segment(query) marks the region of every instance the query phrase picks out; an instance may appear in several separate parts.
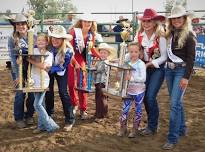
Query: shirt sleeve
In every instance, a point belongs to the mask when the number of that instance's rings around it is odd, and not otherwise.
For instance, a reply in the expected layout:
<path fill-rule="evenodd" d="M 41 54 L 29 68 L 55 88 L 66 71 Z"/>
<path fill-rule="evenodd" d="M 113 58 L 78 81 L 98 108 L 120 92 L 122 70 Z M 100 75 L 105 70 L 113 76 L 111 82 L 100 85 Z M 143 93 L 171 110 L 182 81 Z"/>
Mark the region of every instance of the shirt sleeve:
<path fill-rule="evenodd" d="M 164 37 L 160 37 L 159 42 L 160 56 L 160 57 L 151 61 L 155 68 L 159 68 L 160 65 L 164 63 L 167 59 L 167 55 L 166 44 L 166 39 Z"/>
<path fill-rule="evenodd" d="M 193 68 L 195 59 L 195 51 L 196 41 L 193 35 L 190 34 L 190 35 L 187 40 L 186 45 L 186 49 L 185 47 L 186 51 L 186 68 L 185 73 L 183 77 L 183 78 L 188 79 L 190 78 Z"/>
<path fill-rule="evenodd" d="M 132 75 L 130 81 L 132 81 L 140 83 L 144 83 L 146 80 L 146 67 L 144 62 L 140 62 L 139 66 L 138 67 L 134 67 L 136 71 L 132 72 Z"/>
<path fill-rule="evenodd" d="M 17 53 L 15 49 L 15 45 L 12 37 L 9 37 L 8 40 L 8 50 L 11 61 L 11 65 L 12 71 L 11 70 L 12 74 L 12 79 L 15 80 L 19 77 L 19 69 L 18 65 L 16 61 L 17 59 L 16 55 Z"/>

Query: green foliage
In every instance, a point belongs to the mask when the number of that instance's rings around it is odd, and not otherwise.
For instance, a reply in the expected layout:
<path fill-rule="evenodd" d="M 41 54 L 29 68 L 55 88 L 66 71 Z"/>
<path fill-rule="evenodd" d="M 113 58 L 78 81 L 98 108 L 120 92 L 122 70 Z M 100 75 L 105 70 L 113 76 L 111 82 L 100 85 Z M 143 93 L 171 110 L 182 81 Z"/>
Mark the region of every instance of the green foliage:
<path fill-rule="evenodd" d="M 57 14 L 60 13 L 68 13 L 68 11 L 72 10 L 76 10 L 76 9 L 71 2 L 71 0 L 28 0 L 28 3 L 30 7 L 30 9 L 33 9 L 36 13 L 35 17 L 36 19 L 40 19 L 41 18 L 43 13 L 45 14 L 44 17 L 45 19 L 52 18 L 64 19 L 66 15 L 67 14 Z M 58 13 L 55 15 L 53 14 Z"/>

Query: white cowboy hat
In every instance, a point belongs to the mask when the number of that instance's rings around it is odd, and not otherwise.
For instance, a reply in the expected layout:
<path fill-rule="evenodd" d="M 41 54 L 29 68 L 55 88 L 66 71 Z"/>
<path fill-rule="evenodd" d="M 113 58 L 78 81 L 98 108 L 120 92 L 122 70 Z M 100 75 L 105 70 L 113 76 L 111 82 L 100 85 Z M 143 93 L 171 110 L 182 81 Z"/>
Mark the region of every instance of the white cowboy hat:
<path fill-rule="evenodd" d="M 184 16 L 188 16 L 192 17 L 194 13 L 190 11 L 186 11 L 186 10 L 183 6 L 179 5 L 176 5 L 175 7 L 174 5 L 171 11 L 171 14 L 168 18 L 168 19 L 180 17 Z"/>
<path fill-rule="evenodd" d="M 27 22 L 28 20 L 28 19 L 25 15 L 21 14 L 17 14 L 15 15 L 9 16 L 5 16 L 5 19 L 8 19 L 11 24 L 14 25 L 17 23 Z"/>
<path fill-rule="evenodd" d="M 109 57 L 107 58 L 111 59 L 115 58 L 117 55 L 116 49 L 113 47 L 112 47 L 106 43 L 100 43 L 98 47 L 98 51 L 100 51 L 102 49 L 107 50 L 109 53 Z"/>
<path fill-rule="evenodd" d="M 93 18 L 95 17 L 90 13 L 84 13 L 86 14 L 81 14 L 79 19 L 81 20 L 88 21 L 97 21 Z"/>
<path fill-rule="evenodd" d="M 60 25 L 54 25 L 56 26 L 51 26 L 48 30 L 48 34 L 50 37 L 61 38 L 68 39 L 69 41 L 72 40 L 73 36 L 72 38 L 72 35 L 66 33 L 66 31 L 64 27 Z"/>

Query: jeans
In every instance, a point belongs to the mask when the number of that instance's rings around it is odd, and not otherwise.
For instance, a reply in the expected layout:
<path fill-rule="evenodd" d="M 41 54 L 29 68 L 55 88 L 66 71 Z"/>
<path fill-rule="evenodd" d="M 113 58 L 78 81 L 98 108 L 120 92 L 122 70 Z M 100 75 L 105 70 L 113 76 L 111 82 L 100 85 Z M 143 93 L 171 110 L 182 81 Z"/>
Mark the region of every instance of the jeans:
<path fill-rule="evenodd" d="M 38 129 L 43 130 L 47 130 L 45 131 L 51 132 L 59 128 L 59 127 L 54 121 L 51 117 L 49 117 L 43 105 L 44 105 L 44 102 L 45 92 L 40 92 L 38 93 L 34 93 L 35 98 L 34 103 L 34 107 L 36 111 L 38 114 Z"/>
<path fill-rule="evenodd" d="M 149 129 L 153 132 L 155 132 L 156 131 L 158 127 L 159 111 L 158 103 L 156 97 L 157 99 L 157 95 L 164 80 L 165 72 L 164 65 L 161 65 L 160 68 L 148 68 L 147 71 L 146 87 L 145 98 L 145 104 L 147 104 L 148 108 L 147 106 L 148 124 L 148 129 Z"/>
<path fill-rule="evenodd" d="M 33 117 L 34 111 L 33 102 L 34 104 L 34 97 L 33 93 L 28 93 L 28 98 L 27 96 L 26 102 L 27 112 L 24 112 L 24 102 L 26 94 L 21 91 L 16 91 L 14 105 L 14 115 L 15 121 L 19 121 L 25 119 L 23 118 L 28 118 Z"/>
<path fill-rule="evenodd" d="M 169 93 L 170 99 L 170 120 L 169 125 L 168 142 L 174 144 L 178 142 L 178 140 L 179 136 L 185 134 L 186 130 L 185 120 L 183 104 L 183 97 L 185 90 L 186 89 L 182 90 L 179 86 L 180 81 L 183 77 L 185 72 L 185 68 L 183 67 L 178 67 L 174 69 L 167 68 L 166 71 L 166 79 Z"/>
<path fill-rule="evenodd" d="M 49 87 L 49 91 L 46 92 L 46 98 L 45 102 L 46 106 L 46 110 L 48 113 L 48 115 L 51 115 L 54 108 L 54 79 L 55 77 L 57 81 L 60 98 L 62 102 L 64 114 L 65 116 L 65 123 L 72 124 L 74 123 L 75 119 L 75 117 L 73 113 L 73 107 L 71 103 L 71 100 L 68 94 L 67 87 L 67 70 L 63 76 L 60 76 L 55 73 L 51 74 L 49 74 L 50 80 Z"/>

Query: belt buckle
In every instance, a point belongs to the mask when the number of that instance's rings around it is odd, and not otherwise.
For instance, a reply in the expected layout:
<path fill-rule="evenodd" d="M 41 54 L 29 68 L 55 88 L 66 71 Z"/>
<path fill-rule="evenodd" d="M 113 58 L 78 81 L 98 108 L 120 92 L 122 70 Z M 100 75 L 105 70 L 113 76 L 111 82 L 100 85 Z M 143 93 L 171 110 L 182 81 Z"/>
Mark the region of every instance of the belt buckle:
<path fill-rule="evenodd" d="M 168 67 L 173 70 L 174 68 L 175 70 L 176 66 L 174 63 L 170 62 L 168 62 Z"/>

